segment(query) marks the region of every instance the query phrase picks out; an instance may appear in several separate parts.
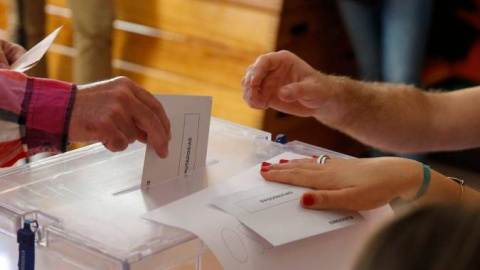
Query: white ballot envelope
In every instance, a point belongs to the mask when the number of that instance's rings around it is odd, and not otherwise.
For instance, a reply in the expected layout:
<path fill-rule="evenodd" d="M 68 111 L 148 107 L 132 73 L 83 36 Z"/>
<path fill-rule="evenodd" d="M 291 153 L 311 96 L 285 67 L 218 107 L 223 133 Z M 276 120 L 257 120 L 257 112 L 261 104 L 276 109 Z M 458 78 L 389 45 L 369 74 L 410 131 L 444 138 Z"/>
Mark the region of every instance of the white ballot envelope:
<path fill-rule="evenodd" d="M 156 95 L 162 104 L 170 121 L 172 138 L 169 144 L 169 156 L 165 159 L 159 158 L 149 143 L 147 145 L 141 187 L 146 188 L 150 185 L 186 174 L 196 169 L 205 167 L 208 142 L 208 138 L 211 114 L 212 100 L 211 96 L 166 95 Z"/>
<path fill-rule="evenodd" d="M 44 39 L 41 41 L 28 51 L 16 61 L 10 65 L 10 70 L 21 72 L 24 72 L 35 66 L 38 63 L 48 50 L 55 39 L 58 35 L 63 26 L 60 26 Z"/>
<path fill-rule="evenodd" d="M 349 226 L 356 224 L 364 219 L 358 212 L 354 211 L 332 210 L 314 211 L 303 208 L 300 204 L 300 199 L 303 194 L 312 189 L 264 181 L 257 170 L 252 169 L 236 177 L 240 179 L 257 178 L 266 185 L 251 189 L 234 193 L 216 198 L 211 202 L 217 207 L 232 215 L 249 228 L 257 233 L 274 246 L 277 246 Z"/>

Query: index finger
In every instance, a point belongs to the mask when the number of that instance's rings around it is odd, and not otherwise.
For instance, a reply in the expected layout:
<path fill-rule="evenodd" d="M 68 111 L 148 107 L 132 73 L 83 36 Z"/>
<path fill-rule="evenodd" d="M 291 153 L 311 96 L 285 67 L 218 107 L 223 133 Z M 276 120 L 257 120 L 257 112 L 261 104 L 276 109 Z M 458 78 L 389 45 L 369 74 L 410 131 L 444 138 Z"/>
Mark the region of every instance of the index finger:
<path fill-rule="evenodd" d="M 249 92 L 248 103 L 252 105 L 255 108 L 261 109 L 265 109 L 268 107 L 268 103 L 261 88 L 264 81 L 270 73 L 279 67 L 281 63 L 277 53 L 270 53 L 258 57 L 256 61 L 248 71 L 246 75 L 245 86 Z"/>
<path fill-rule="evenodd" d="M 171 125 L 163 106 L 159 100 L 152 94 L 146 90 L 135 84 L 133 93 L 138 100 L 148 106 L 157 116 L 160 120 L 167 136 L 168 140 L 171 140 Z"/>
<path fill-rule="evenodd" d="M 269 73 L 274 70 L 278 68 L 281 64 L 281 56 L 279 52 L 273 52 L 258 57 L 251 70 L 250 71 L 251 76 L 250 81 L 248 81 L 250 87 L 257 87 L 261 86 L 262 82 Z"/>
<path fill-rule="evenodd" d="M 135 107 L 136 109 L 133 111 L 132 116 L 138 128 L 143 131 L 147 134 L 148 141 L 152 144 L 152 146 L 159 157 L 164 158 L 168 155 L 168 136 L 162 121 L 158 117 L 151 109 L 140 101 L 136 100 L 137 103 Z"/>

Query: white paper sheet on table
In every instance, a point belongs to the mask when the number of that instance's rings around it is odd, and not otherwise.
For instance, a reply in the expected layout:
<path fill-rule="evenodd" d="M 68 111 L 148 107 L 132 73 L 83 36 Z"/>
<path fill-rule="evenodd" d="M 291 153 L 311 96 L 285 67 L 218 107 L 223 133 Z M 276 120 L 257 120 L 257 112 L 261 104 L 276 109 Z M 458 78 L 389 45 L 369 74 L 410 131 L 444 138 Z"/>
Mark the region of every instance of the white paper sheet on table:
<path fill-rule="evenodd" d="M 10 70 L 12 70 L 20 72 L 24 72 L 35 66 L 38 63 L 48 50 L 59 33 L 64 26 L 61 26 L 55 30 L 45 38 L 34 46 L 16 61 L 10 65 Z"/>
<path fill-rule="evenodd" d="M 236 192 L 248 190 L 264 185 L 258 178 L 246 179 L 239 181 L 235 177 L 225 182 L 208 188 L 143 215 L 143 217 L 157 222 L 191 231 L 204 241 L 215 254 L 225 269 L 243 270 L 260 269 L 268 270 L 313 269 L 334 269 L 338 270 L 350 269 L 356 253 L 371 230 L 380 224 L 380 220 L 386 219 L 392 215 L 390 207 L 386 206 L 370 211 L 361 212 L 366 220 L 356 225 L 322 234 L 276 247 L 275 248 L 269 243 L 229 214 L 220 210 L 211 204 L 212 199 Z M 269 162 L 277 162 L 281 159 L 290 159 L 304 157 L 293 153 L 285 153 L 269 160 Z M 249 170 L 259 172 L 260 164 Z"/>
<path fill-rule="evenodd" d="M 249 228 L 257 233 L 274 246 L 281 245 L 338 229 L 357 224 L 365 219 L 358 212 L 354 211 L 331 210 L 327 211 L 313 211 L 302 208 L 299 202 L 301 195 L 311 189 L 270 182 L 265 182 L 265 185 L 212 199 L 212 204 L 232 215 Z M 237 181 L 241 181 L 251 178 L 258 178 L 258 181 L 262 181 L 260 176 L 257 170 L 250 170 L 235 177 Z"/>
<path fill-rule="evenodd" d="M 162 104 L 170 121 L 172 138 L 169 144 L 169 156 L 165 159 L 160 159 L 156 154 L 154 150 L 148 142 L 147 147 L 141 185 L 144 188 L 156 183 L 170 179 L 187 173 L 198 168 L 204 168 L 206 165 L 206 159 L 210 121 L 211 116 L 212 96 L 169 95 L 156 95 Z"/>

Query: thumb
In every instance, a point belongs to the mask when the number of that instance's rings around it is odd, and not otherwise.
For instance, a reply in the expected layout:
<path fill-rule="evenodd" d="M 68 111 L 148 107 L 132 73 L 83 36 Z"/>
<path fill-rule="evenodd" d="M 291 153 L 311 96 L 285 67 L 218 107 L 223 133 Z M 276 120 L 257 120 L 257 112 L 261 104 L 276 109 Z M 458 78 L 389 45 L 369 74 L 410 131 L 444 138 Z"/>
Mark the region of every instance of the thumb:
<path fill-rule="evenodd" d="M 312 80 L 302 80 L 304 81 L 289 84 L 280 88 L 278 95 L 279 99 L 284 102 L 291 102 L 303 100 L 309 101 L 319 99 L 321 93 L 321 89 L 316 81 Z"/>
<path fill-rule="evenodd" d="M 320 210 L 327 209 L 339 209 L 352 210 L 351 199 L 353 194 L 351 194 L 351 187 L 346 189 L 336 190 L 319 190 L 308 192 L 303 195 L 301 199 L 301 203 L 304 208 L 311 209 L 316 209 Z"/>

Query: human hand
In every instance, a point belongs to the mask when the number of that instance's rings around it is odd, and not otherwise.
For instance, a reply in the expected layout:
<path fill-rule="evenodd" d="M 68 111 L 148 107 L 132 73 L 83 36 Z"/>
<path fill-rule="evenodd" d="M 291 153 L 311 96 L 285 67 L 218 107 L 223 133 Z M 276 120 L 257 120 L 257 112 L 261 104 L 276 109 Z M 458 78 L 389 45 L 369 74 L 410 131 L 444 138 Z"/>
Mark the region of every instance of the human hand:
<path fill-rule="evenodd" d="M 13 63 L 24 54 L 26 53 L 26 50 L 21 46 L 4 40 L 0 40 L 0 69 L 9 69 L 10 65 Z"/>
<path fill-rule="evenodd" d="M 412 199 L 420 187 L 423 178 L 422 173 L 422 164 L 415 161 L 401 158 L 384 157 L 386 158 L 354 159 L 345 160 L 339 159 L 330 159 L 324 164 L 317 164 L 315 159 L 309 158 L 289 161 L 288 163 L 263 166 L 261 174 L 266 180 L 311 188 L 316 190 L 305 193 L 301 200 L 302 206 L 309 209 L 332 209 L 365 210 L 373 209 L 389 203 L 395 198 Z"/>
<path fill-rule="evenodd" d="M 243 97 L 250 107 L 258 109 L 263 109 L 272 108 L 286 113 L 305 117 L 314 116 L 321 107 L 329 106 L 328 102 L 330 97 L 334 94 L 332 83 L 328 76 L 317 71 L 297 56 L 290 52 L 286 51 L 280 51 L 263 55 L 257 58 L 256 62 L 249 67 L 245 76 L 242 80 L 243 93 Z"/>
<path fill-rule="evenodd" d="M 69 141 L 76 142 L 102 142 L 106 148 L 112 151 L 121 151 L 136 140 L 143 142 L 150 141 L 158 156 L 164 158 L 168 155 L 168 143 L 171 138 L 169 121 L 161 103 L 150 93 L 125 77 L 118 77 L 113 79 L 96 83 L 80 86 L 78 88 L 69 126 Z"/>

